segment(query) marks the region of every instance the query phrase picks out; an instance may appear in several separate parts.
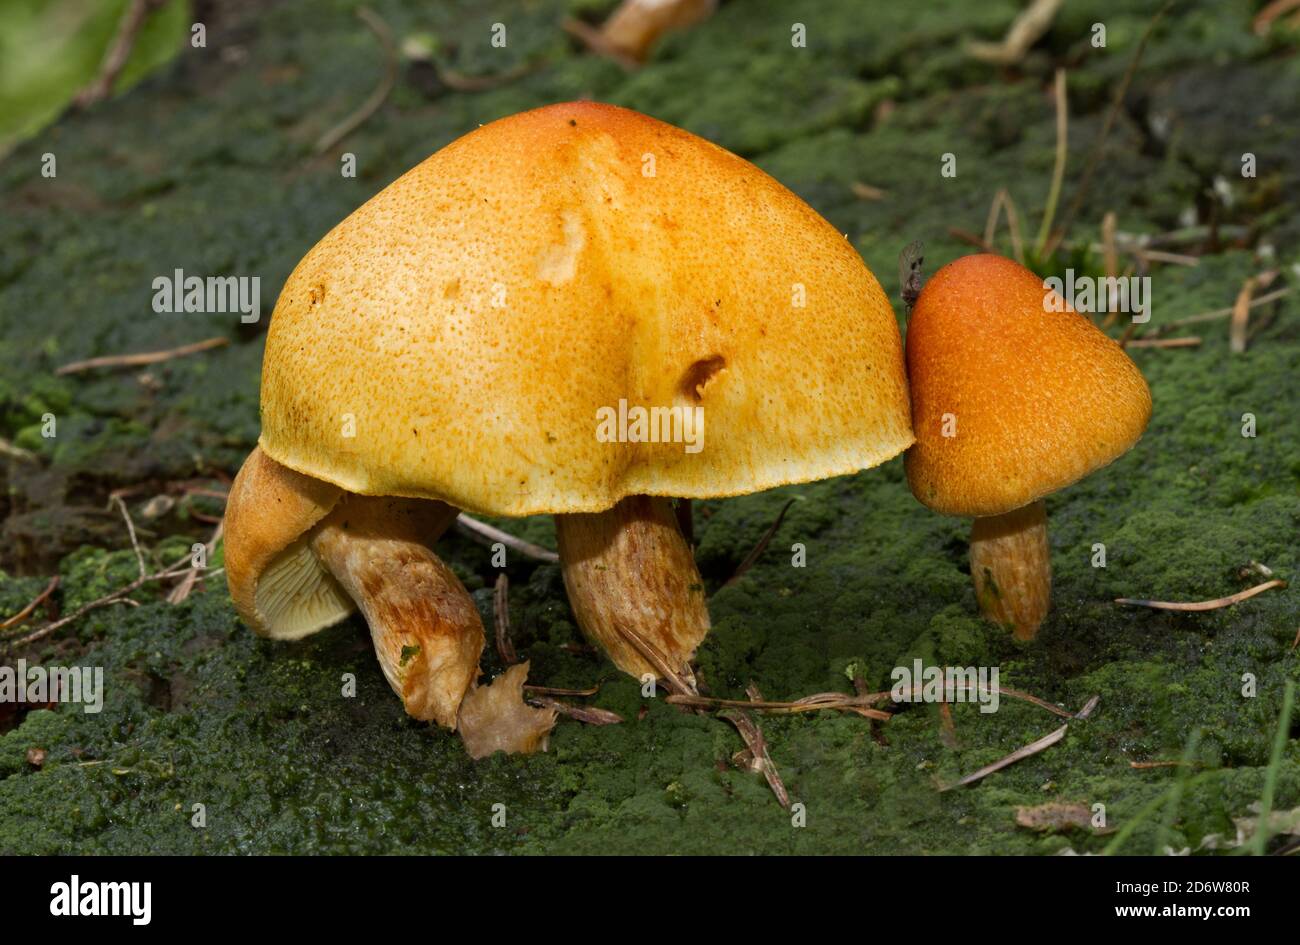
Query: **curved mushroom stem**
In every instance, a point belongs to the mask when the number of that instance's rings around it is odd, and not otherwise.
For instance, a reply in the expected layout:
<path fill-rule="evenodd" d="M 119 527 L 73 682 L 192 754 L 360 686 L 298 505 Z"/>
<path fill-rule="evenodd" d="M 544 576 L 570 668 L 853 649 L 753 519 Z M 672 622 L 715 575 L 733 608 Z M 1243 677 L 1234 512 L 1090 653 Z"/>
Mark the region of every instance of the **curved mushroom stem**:
<path fill-rule="evenodd" d="M 454 520 L 458 510 L 441 502 L 347 495 L 318 527 L 310 542 L 321 561 L 358 606 L 369 625 L 375 650 L 386 678 L 412 717 L 454 728 L 463 697 L 478 674 L 478 661 L 486 639 L 477 607 L 453 572 L 429 548 Z"/>
<path fill-rule="evenodd" d="M 709 17 L 717 6 L 716 0 L 624 0 L 599 30 L 600 41 L 613 51 L 637 63 L 644 62 L 655 44 L 666 32 L 687 28 Z"/>
<path fill-rule="evenodd" d="M 632 495 L 605 512 L 555 515 L 556 529 L 564 582 L 579 626 L 587 637 L 602 648 L 619 668 L 634 676 L 664 677 L 664 672 L 644 656 L 642 648 L 625 629 L 631 631 L 660 655 L 664 665 L 693 688 L 694 678 L 689 663 L 710 627 L 702 581 L 690 548 L 680 532 L 670 499 Z"/>
<path fill-rule="evenodd" d="M 1045 505 L 1039 501 L 999 516 L 974 519 L 970 547 L 971 569 L 980 608 L 986 618 L 1012 628 L 1016 639 L 1025 641 L 1034 639 L 1050 605 L 1051 572 Z"/>

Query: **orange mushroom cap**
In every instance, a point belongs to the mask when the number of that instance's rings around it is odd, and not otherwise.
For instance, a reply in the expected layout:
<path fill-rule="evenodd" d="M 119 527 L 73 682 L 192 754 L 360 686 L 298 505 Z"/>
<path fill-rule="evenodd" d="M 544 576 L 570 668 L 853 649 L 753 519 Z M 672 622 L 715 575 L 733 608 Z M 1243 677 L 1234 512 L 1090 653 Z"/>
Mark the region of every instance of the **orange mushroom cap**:
<path fill-rule="evenodd" d="M 993 254 L 964 256 L 938 270 L 924 288 L 910 316 L 905 342 L 915 440 L 904 459 L 910 486 L 918 501 L 943 514 L 982 517 L 1004 514 L 1065 487 L 1121 456 L 1137 442 L 1151 417 L 1152 397 L 1141 372 L 1119 345 L 1058 297 L 1053 311 L 1044 301 L 1051 293 L 1039 276 L 1013 261 Z"/>
<path fill-rule="evenodd" d="M 266 341 L 261 390 L 262 448 L 272 460 L 356 494 L 440 499 L 463 509 L 505 516 L 604 511 L 626 496 L 722 497 L 857 472 L 895 456 L 912 443 L 899 329 L 887 297 L 846 238 L 791 192 L 750 163 L 694 135 L 627 109 L 577 101 L 513 115 L 471 131 L 408 172 L 335 227 L 302 259 L 280 294 Z M 597 435 L 598 414 L 624 405 L 700 411 L 708 426 L 698 454 L 678 442 L 602 442 Z M 341 435 L 347 417 L 356 436 Z"/>

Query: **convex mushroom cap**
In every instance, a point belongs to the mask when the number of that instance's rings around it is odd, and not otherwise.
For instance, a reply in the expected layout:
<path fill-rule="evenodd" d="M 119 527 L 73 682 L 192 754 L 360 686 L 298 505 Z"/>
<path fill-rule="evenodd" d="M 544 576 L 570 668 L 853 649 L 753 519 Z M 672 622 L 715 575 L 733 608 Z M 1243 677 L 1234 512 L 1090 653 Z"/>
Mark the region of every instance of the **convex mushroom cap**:
<path fill-rule="evenodd" d="M 943 514 L 973 517 L 995 516 L 1020 508 L 1067 486 L 1118 458 L 1139 440 L 1151 416 L 1152 398 L 1141 372 L 1117 343 L 1061 300 L 1059 306 L 1044 305 L 1050 291 L 1039 276 L 1011 260 L 989 253 L 960 258 L 938 270 L 925 286 L 908 320 L 906 352 L 916 443 L 905 455 L 910 488 L 920 502 Z"/>
<path fill-rule="evenodd" d="M 684 131 L 629 110 L 582 101 L 543 108 L 486 125 L 439 150 L 340 223 L 301 260 L 280 295 L 269 330 L 263 367 L 261 448 L 279 464 L 352 493 L 430 498 L 493 515 L 599 512 L 628 496 L 721 497 L 855 472 L 893 457 L 913 442 L 897 323 L 885 294 L 846 239 L 800 199 L 747 161 Z M 688 453 L 681 442 L 603 442 L 595 435 L 598 412 L 621 404 L 703 408 L 706 419 L 702 450 Z"/>

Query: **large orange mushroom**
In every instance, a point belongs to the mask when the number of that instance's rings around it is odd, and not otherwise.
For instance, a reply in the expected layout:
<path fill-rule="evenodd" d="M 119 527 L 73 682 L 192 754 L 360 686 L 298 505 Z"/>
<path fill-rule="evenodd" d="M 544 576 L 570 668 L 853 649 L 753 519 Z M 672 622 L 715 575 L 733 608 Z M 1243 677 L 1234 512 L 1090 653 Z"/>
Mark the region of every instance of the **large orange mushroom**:
<path fill-rule="evenodd" d="M 912 442 L 901 342 L 888 298 L 844 237 L 788 190 L 747 162 L 689 133 L 626 109 L 586 102 L 547 107 L 493 122 L 455 141 L 397 180 L 333 229 L 300 262 L 279 296 L 263 361 L 260 441 L 235 486 L 227 531 L 232 593 L 247 622 L 267 635 L 294 640 L 360 609 L 369 623 L 384 670 L 412 714 L 462 726 L 505 716 L 506 696 L 523 686 L 519 672 L 501 680 L 501 698 L 467 700 L 484 634 L 471 600 L 431 547 L 459 509 L 495 516 L 555 515 L 563 577 L 579 627 L 628 673 L 690 677 L 690 659 L 710 627 L 701 578 L 670 501 L 728 496 L 859 471 L 897 455 Z M 496 732 L 473 744 L 499 745 Z"/>
<path fill-rule="evenodd" d="M 905 461 L 909 484 L 918 501 L 940 513 L 974 518 L 970 549 L 971 569 L 980 608 L 986 617 L 1012 628 L 1018 639 L 1033 639 L 1050 606 L 1051 572 L 1044 497 L 1068 486 L 1126 453 L 1138 441 L 1150 418 L 1153 401 L 1143 376 L 1119 345 L 1060 299 L 1045 303 L 1050 291 L 1039 276 L 1011 260 L 988 253 L 963 257 L 941 268 L 923 288 L 907 323 L 906 353 L 916 443 L 908 450 Z"/>

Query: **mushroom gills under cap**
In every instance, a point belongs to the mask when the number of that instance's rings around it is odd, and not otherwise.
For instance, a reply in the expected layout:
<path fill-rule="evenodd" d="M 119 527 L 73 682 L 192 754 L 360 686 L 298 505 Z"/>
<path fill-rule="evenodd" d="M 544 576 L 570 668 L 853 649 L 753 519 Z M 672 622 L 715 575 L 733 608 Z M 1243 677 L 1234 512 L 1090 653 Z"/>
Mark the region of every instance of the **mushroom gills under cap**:
<path fill-rule="evenodd" d="M 260 636 L 282 640 L 297 640 L 343 619 L 355 608 L 308 546 L 308 533 L 335 507 L 343 493 L 336 487 L 288 469 L 255 447 L 241 467 L 230 489 L 224 521 L 224 561 L 228 586 L 239 616 Z"/>
<path fill-rule="evenodd" d="M 324 569 L 310 545 L 310 536 L 302 536 L 275 558 L 259 580 L 255 594 L 256 607 L 267 627 L 272 629 L 269 635 L 284 641 L 298 640 L 335 624 L 349 616 L 355 609 L 353 601 L 330 573 Z"/>

